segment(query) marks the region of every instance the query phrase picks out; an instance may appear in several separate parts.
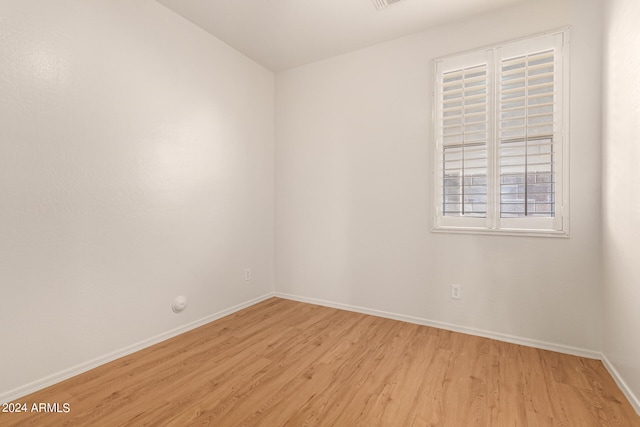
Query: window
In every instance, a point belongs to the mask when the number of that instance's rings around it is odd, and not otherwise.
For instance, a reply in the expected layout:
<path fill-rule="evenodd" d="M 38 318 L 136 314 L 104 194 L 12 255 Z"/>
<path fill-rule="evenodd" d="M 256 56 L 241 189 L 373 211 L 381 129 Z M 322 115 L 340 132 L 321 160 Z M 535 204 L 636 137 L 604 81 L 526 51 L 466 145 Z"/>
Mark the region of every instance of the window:
<path fill-rule="evenodd" d="M 434 169 L 435 231 L 494 233 L 536 235 L 568 236 L 568 123 L 569 29 L 494 46 L 476 51 L 435 60 L 434 110 L 435 114 L 435 165 Z"/>

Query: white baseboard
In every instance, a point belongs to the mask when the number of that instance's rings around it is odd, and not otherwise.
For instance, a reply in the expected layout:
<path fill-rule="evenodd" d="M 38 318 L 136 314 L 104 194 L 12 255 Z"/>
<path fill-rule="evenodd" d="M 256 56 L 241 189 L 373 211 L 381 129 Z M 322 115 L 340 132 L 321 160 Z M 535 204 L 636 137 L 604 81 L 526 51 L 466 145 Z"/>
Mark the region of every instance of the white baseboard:
<path fill-rule="evenodd" d="M 274 296 L 272 292 L 218 312 L 198 320 L 139 342 L 108 354 L 80 364 L 44 378 L 14 389 L 4 393 L 0 394 L 0 403 L 10 402 L 34 392 L 75 376 L 112 361 L 131 354 L 211 322 L 263 301 Z"/>
<path fill-rule="evenodd" d="M 313 298 L 302 297 L 285 293 L 275 292 L 275 297 L 340 309 L 416 324 L 483 337 L 511 343 L 578 356 L 593 359 L 600 360 L 602 356 L 600 352 L 580 348 L 515 336 L 479 329 L 437 321 L 394 313 L 345 304 L 326 301 Z"/>
<path fill-rule="evenodd" d="M 640 399 L 633 393 L 614 366 L 604 354 L 600 357 L 605 367 L 613 378 L 618 386 L 622 391 L 629 401 L 635 410 L 640 417 Z"/>

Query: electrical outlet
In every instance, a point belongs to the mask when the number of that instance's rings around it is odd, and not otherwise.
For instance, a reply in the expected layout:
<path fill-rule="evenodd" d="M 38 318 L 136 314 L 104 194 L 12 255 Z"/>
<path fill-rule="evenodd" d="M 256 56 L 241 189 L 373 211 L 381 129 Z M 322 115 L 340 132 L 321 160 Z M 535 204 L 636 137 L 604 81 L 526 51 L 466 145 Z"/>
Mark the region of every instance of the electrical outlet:
<path fill-rule="evenodd" d="M 457 284 L 452 284 L 451 287 L 451 298 L 454 299 L 461 299 L 461 285 Z"/>
<path fill-rule="evenodd" d="M 244 280 L 246 281 L 250 281 L 252 278 L 252 272 L 251 268 L 245 268 L 244 275 Z"/>

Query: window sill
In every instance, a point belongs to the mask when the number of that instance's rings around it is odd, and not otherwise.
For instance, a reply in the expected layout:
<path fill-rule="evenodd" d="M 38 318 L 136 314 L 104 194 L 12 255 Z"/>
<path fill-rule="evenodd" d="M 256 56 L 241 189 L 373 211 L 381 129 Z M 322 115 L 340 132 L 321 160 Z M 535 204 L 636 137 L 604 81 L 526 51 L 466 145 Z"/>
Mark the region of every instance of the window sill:
<path fill-rule="evenodd" d="M 441 226 L 432 228 L 432 233 L 463 234 L 496 235 L 528 237 L 563 238 L 569 238 L 569 232 L 562 230 L 545 230 L 523 229 L 494 229 L 465 227 L 445 227 Z"/>

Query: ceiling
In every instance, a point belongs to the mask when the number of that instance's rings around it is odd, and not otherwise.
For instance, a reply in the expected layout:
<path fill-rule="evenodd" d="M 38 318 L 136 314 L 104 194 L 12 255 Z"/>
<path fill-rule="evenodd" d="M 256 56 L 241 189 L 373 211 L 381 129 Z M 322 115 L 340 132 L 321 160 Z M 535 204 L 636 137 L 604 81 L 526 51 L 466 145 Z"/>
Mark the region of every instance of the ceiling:
<path fill-rule="evenodd" d="M 402 0 L 378 11 L 370 0 L 156 0 L 270 70 L 279 71 L 330 57 L 420 31 L 430 27 L 461 19 L 495 9 L 530 0 Z"/>

